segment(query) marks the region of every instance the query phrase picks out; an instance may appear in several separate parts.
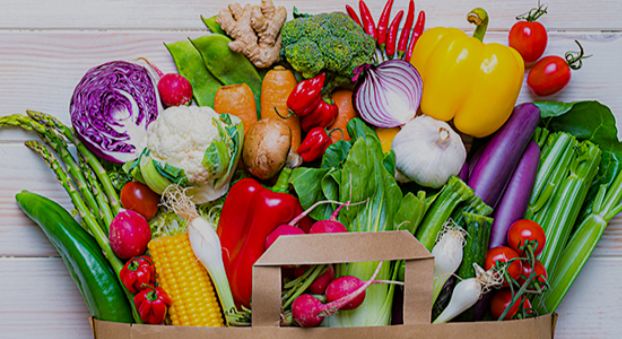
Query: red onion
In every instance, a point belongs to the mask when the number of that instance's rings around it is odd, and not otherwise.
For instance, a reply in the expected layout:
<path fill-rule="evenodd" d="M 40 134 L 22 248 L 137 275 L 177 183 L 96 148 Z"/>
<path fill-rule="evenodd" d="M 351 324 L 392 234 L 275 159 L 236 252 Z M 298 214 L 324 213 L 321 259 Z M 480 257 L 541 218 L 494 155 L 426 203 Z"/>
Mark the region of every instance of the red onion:
<path fill-rule="evenodd" d="M 409 121 L 415 116 L 421 100 L 423 84 L 419 73 L 414 66 L 404 60 L 388 60 L 378 66 L 364 65 L 357 67 L 354 71 L 355 76 L 353 81 L 357 81 L 360 76 L 364 78 L 356 85 L 353 102 L 355 110 L 359 113 L 362 119 L 371 125 L 384 128 L 390 128 L 403 125 Z"/>

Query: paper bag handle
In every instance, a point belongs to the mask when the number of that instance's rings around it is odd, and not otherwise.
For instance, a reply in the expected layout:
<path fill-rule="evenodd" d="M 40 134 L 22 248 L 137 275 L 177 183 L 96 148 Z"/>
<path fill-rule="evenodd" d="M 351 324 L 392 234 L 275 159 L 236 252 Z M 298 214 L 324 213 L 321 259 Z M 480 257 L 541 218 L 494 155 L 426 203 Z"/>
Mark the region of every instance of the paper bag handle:
<path fill-rule="evenodd" d="M 294 264 L 309 265 L 356 262 L 405 260 L 404 304 L 403 313 L 404 324 L 429 324 L 431 320 L 434 263 L 432 255 L 408 231 L 389 231 L 357 233 L 325 234 L 280 237 L 262 256 L 253 266 L 252 309 L 252 327 L 278 327 L 280 323 L 281 293 L 281 265 L 290 265 Z"/>

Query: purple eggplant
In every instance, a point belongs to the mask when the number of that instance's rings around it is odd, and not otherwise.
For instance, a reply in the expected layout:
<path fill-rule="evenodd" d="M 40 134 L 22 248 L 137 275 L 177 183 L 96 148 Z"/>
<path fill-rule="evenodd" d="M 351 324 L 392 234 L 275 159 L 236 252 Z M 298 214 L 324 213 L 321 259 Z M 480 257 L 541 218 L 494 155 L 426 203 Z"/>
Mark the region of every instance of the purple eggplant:
<path fill-rule="evenodd" d="M 540 120 L 540 112 L 537 106 L 531 103 L 525 103 L 515 107 L 511 116 L 504 126 L 493 136 L 481 155 L 469 179 L 468 184 L 483 201 L 495 209 L 516 166 Z"/>
<path fill-rule="evenodd" d="M 469 167 L 467 163 L 465 162 L 462 167 L 460 172 L 459 172 L 458 176 L 462 181 L 467 182 L 469 173 Z"/>
<path fill-rule="evenodd" d="M 468 163 L 468 174 L 469 178 L 472 175 L 481 155 L 487 144 L 484 145 L 477 149 L 471 158 Z"/>
<path fill-rule="evenodd" d="M 528 207 L 532 190 L 534 185 L 538 170 L 540 158 L 540 150 L 538 145 L 535 141 L 530 141 L 515 170 L 494 213 L 494 220 L 490 235 L 489 248 L 505 245 L 509 228 L 514 222 L 523 218 Z"/>

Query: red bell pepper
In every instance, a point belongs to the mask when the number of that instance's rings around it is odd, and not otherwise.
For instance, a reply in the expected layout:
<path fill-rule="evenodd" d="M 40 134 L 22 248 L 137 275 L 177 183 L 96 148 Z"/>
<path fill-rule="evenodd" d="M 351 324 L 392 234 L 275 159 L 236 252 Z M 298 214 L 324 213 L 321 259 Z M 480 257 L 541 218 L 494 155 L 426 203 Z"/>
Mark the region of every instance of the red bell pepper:
<path fill-rule="evenodd" d="M 288 181 L 292 169 L 284 168 L 274 187 L 270 188 L 263 188 L 255 179 L 245 178 L 235 183 L 229 191 L 222 210 L 217 229 L 222 248 L 225 269 L 236 305 L 243 305 L 249 308 L 252 292 L 252 266 L 265 251 L 265 242 L 268 235 L 278 226 L 289 222 L 303 211 L 298 199 L 287 193 L 289 185 Z M 313 221 L 307 218 L 298 224 L 307 233 Z"/>
<path fill-rule="evenodd" d="M 317 106 L 319 105 L 322 100 L 321 93 L 326 76 L 326 74 L 322 73 L 310 79 L 299 82 L 289 96 L 288 95 L 287 104 L 288 108 L 295 114 L 302 117 L 314 111 Z"/>
<path fill-rule="evenodd" d="M 172 303 L 172 301 L 165 291 L 160 287 L 155 287 L 145 284 L 143 285 L 145 288 L 136 295 L 133 301 L 142 321 L 147 324 L 162 324 L 167 313 L 167 309 Z"/>
<path fill-rule="evenodd" d="M 329 103 L 322 99 L 320 103 L 312 113 L 305 116 L 301 120 L 301 127 L 305 132 L 309 132 L 312 128 L 317 127 L 327 127 L 333 124 L 338 117 L 339 109 L 337 105 L 330 99 L 330 103 Z"/>
<path fill-rule="evenodd" d="M 142 284 L 147 285 L 155 286 L 155 271 L 153 263 L 150 257 L 146 255 L 140 255 L 132 258 L 124 264 L 119 274 L 121 281 L 130 293 L 135 294 L 144 288 Z"/>
<path fill-rule="evenodd" d="M 339 129 L 335 129 L 328 131 L 322 127 L 316 127 L 311 129 L 299 147 L 298 152 L 305 162 L 310 162 L 319 158 L 322 157 L 328 147 L 331 145 L 332 141 L 330 134 L 334 131 Z"/>

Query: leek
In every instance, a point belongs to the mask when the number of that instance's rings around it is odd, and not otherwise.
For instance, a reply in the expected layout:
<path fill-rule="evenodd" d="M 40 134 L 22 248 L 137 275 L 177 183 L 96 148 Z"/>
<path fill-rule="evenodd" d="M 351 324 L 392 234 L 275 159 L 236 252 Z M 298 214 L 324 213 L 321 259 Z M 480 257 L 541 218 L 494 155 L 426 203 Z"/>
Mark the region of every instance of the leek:
<path fill-rule="evenodd" d="M 622 198 L 622 172 L 620 172 L 607 192 L 607 185 L 601 185 L 594 201 L 592 211 L 587 218 L 581 222 L 559 258 L 557 268 L 549 273 L 548 277 L 550 288 L 540 297 L 541 301 L 534 304 L 540 314 L 555 312 L 561 302 L 580 273 L 603 234 L 609 221 L 622 210 L 620 202 Z"/>

